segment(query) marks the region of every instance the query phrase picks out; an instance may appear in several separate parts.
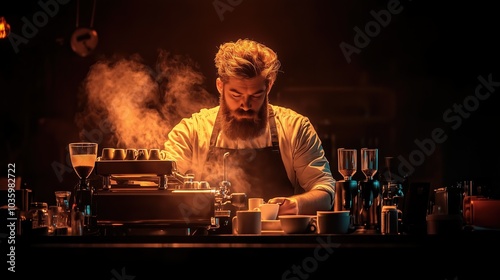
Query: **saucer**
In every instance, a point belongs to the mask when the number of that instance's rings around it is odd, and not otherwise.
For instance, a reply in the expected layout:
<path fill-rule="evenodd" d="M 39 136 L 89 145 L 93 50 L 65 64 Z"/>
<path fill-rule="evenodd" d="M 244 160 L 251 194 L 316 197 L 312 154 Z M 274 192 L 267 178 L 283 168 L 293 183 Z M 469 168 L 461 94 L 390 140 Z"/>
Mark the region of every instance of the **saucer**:
<path fill-rule="evenodd" d="M 282 230 L 262 230 L 261 235 L 285 235 L 284 231 Z"/>
<path fill-rule="evenodd" d="M 281 228 L 280 220 L 262 220 L 262 230 L 269 231 L 279 231 L 283 230 Z"/>

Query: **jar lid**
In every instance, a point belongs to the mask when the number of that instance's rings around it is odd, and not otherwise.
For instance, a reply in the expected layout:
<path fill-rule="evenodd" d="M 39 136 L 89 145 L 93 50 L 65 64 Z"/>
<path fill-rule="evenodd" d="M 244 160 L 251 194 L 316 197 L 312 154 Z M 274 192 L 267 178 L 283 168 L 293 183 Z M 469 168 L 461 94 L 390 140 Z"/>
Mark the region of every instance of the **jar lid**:
<path fill-rule="evenodd" d="M 37 208 L 48 208 L 48 204 L 45 202 L 31 202 L 30 205 L 30 207 Z"/>

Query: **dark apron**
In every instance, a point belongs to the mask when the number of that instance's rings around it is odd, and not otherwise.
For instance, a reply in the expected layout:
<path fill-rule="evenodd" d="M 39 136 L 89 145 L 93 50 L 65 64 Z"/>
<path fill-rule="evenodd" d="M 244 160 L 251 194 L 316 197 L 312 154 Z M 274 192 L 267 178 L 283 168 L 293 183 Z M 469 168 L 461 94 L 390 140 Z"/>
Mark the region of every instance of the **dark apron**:
<path fill-rule="evenodd" d="M 294 188 L 287 176 L 285 168 L 282 161 L 279 149 L 277 130 L 273 110 L 269 106 L 269 121 L 271 132 L 272 142 L 272 146 L 258 149 L 232 149 L 216 147 L 215 144 L 221 128 L 221 114 L 219 110 L 214 126 L 211 137 L 209 150 L 202 179 L 208 181 L 212 187 L 219 187 L 221 181 L 225 179 L 231 183 L 230 193 L 245 193 L 247 198 L 254 197 L 262 197 L 266 201 L 273 197 L 286 196 L 290 196 L 294 194 Z M 226 173 L 223 167 L 224 155 L 227 151 L 229 155 L 226 159 Z"/>

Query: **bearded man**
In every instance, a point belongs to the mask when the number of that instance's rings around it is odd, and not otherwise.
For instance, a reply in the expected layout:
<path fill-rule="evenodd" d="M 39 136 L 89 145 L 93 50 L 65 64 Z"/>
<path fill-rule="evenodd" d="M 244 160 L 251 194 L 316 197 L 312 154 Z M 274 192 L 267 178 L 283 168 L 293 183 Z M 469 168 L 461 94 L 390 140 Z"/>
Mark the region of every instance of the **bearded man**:
<path fill-rule="evenodd" d="M 208 182 L 212 188 L 218 188 L 221 182 L 230 182 L 230 192 L 244 193 L 249 197 L 261 197 L 267 202 L 280 203 L 279 215 L 292 214 L 304 214 L 315 215 L 316 211 L 333 209 L 335 189 L 335 182 L 320 139 L 308 118 L 290 109 L 270 104 L 268 98 L 281 66 L 276 53 L 271 49 L 261 43 L 247 39 L 240 39 L 235 42 L 221 43 L 214 60 L 217 71 L 216 87 L 220 95 L 220 101 L 218 106 L 201 110 L 190 117 L 182 119 L 169 133 L 164 147 L 169 159 L 176 162 L 177 171 L 183 174 L 193 174 L 195 180 Z"/>

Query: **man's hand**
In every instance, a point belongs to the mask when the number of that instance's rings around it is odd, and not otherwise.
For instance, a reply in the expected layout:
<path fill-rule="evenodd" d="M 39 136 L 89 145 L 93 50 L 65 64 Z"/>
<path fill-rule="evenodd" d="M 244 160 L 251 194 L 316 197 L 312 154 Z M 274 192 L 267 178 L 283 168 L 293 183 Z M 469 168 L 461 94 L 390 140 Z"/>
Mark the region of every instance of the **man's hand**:
<path fill-rule="evenodd" d="M 277 197 L 269 200 L 268 203 L 275 203 L 280 205 L 278 215 L 295 215 L 299 213 L 299 209 L 297 200 L 295 198 L 291 197 Z"/>
<path fill-rule="evenodd" d="M 319 190 L 311 190 L 311 191 L 289 197 L 278 197 L 270 199 L 267 203 L 273 203 L 280 204 L 280 207 L 278 215 L 295 215 L 299 214 L 312 215 L 316 215 L 316 211 L 327 211 L 333 209 L 333 203 L 330 194 L 325 191 Z"/>

